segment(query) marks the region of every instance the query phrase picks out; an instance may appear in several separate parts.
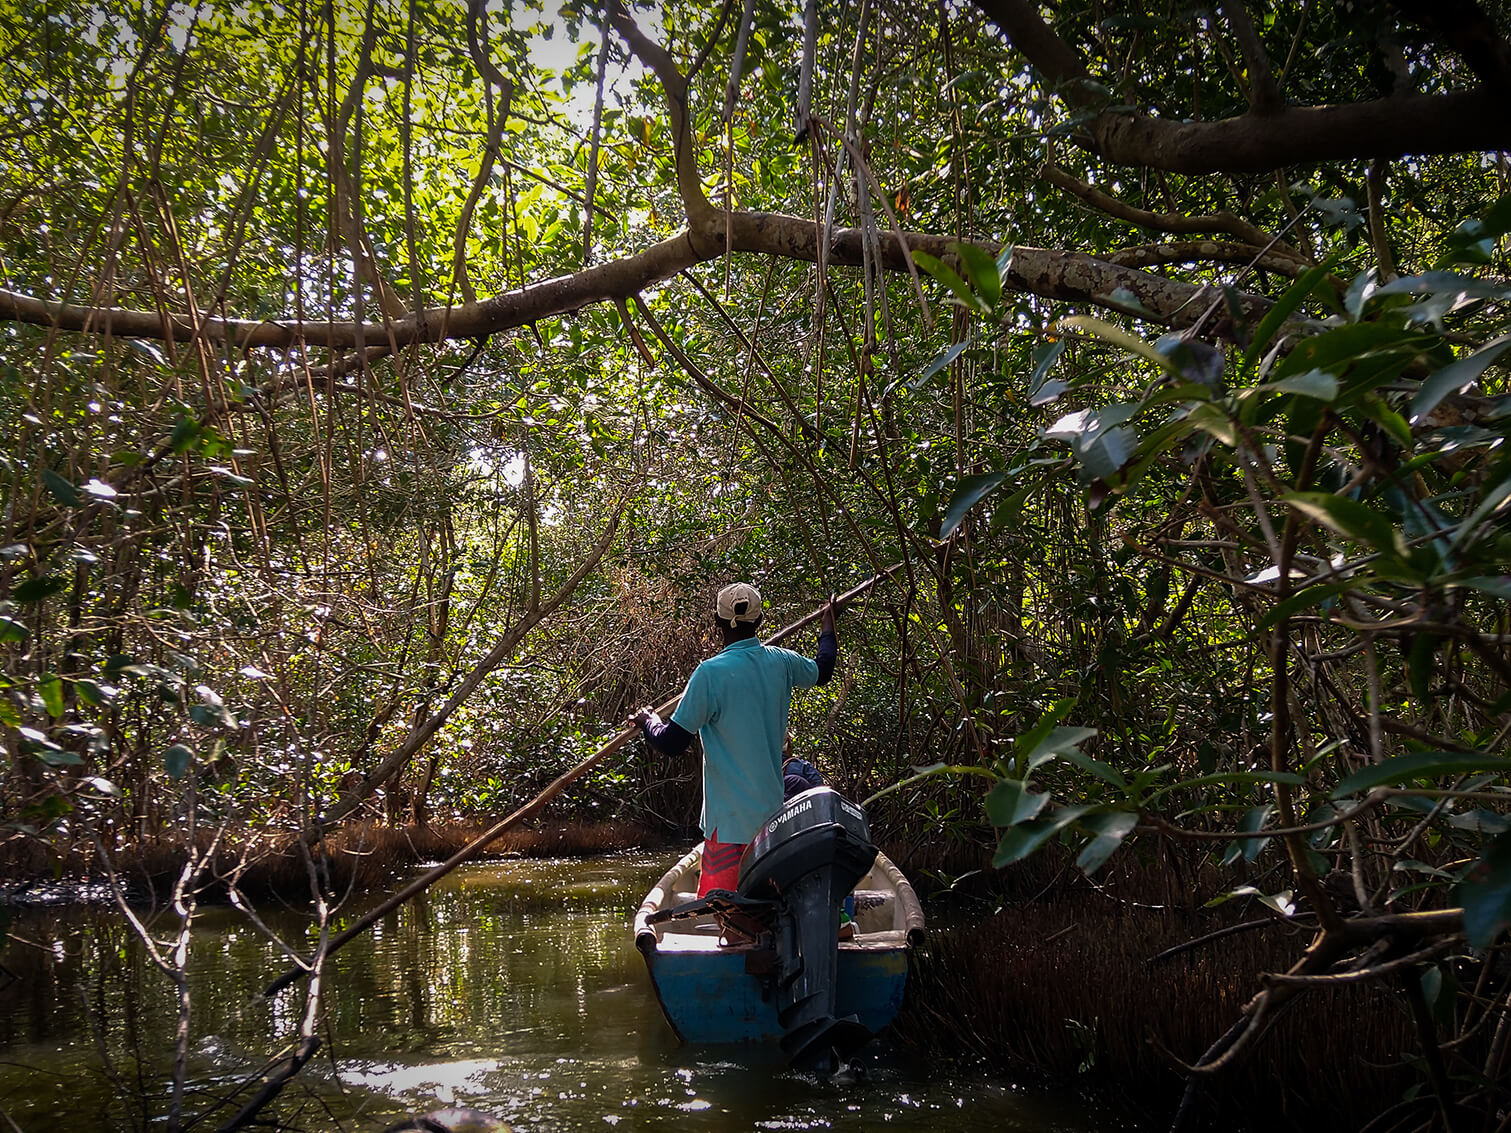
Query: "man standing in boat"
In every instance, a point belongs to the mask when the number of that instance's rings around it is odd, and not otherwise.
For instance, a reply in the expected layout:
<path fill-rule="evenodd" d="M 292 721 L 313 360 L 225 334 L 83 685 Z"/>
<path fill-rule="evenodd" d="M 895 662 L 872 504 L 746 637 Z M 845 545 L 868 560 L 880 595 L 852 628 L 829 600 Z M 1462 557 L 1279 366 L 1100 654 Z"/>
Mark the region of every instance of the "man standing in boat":
<path fill-rule="evenodd" d="M 672 756 L 686 751 L 695 732 L 703 743 L 703 805 L 700 824 L 705 837 L 699 897 L 716 888 L 736 889 L 741 854 L 762 823 L 783 801 L 783 747 L 793 689 L 827 684 L 837 660 L 834 601 L 825 609 L 815 658 L 763 644 L 755 637 L 763 616 L 761 595 L 748 583 L 735 583 L 718 592 L 714 617 L 723 638 L 723 649 L 697 666 L 670 721 L 662 721 L 651 707 L 642 708 L 626 723 L 639 724 L 649 744 Z"/>

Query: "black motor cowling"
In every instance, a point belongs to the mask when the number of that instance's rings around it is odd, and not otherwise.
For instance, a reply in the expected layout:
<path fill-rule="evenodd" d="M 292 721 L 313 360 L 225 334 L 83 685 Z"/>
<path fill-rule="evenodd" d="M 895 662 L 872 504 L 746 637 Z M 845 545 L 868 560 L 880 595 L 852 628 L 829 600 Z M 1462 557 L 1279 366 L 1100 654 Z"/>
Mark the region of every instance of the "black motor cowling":
<path fill-rule="evenodd" d="M 819 787 L 790 799 L 759 830 L 741 860 L 738 891 L 742 896 L 778 901 L 776 988 L 779 1021 L 783 1028 L 782 1047 L 794 1067 L 827 1070 L 870 1040 L 870 1032 L 855 1016 L 835 1017 L 839 910 L 846 895 L 869 870 L 877 855 L 863 810 L 827 787 Z"/>

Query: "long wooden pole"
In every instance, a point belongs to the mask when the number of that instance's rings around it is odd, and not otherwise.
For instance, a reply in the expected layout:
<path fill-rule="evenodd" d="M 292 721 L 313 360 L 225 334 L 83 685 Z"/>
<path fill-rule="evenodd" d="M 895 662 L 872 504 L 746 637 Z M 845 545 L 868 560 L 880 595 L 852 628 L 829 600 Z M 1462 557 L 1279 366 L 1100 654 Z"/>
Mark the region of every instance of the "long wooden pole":
<path fill-rule="evenodd" d="M 325 950 L 328 957 L 397 907 L 405 903 L 472 858 L 504 832 L 537 813 L 567 786 L 640 734 L 640 728 L 634 727 L 623 730 L 587 758 L 557 778 L 532 800 L 483 832 L 443 862 L 425 873 L 331 938 Z M 891 577 L 906 564 L 904 559 L 834 599 L 836 611 L 840 611 L 882 581 Z M 766 638 L 766 644 L 778 644 L 821 618 L 827 603 Z M 272 997 L 308 973 L 313 964 L 302 964 L 289 969 L 265 988 L 264 997 Z M 663 715 L 674 710 L 682 698 L 680 693 L 658 707 L 657 713 Z"/>

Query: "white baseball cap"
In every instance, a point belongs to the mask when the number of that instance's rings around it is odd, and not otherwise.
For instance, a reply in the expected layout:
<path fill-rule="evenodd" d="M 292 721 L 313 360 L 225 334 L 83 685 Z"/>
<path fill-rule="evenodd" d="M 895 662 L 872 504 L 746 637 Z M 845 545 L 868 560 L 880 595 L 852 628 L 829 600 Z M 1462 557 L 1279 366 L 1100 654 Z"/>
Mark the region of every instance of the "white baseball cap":
<path fill-rule="evenodd" d="M 716 603 L 716 614 L 719 621 L 732 627 L 738 624 L 754 624 L 760 621 L 763 615 L 761 594 L 752 586 L 742 582 L 729 585 L 718 592 Z"/>

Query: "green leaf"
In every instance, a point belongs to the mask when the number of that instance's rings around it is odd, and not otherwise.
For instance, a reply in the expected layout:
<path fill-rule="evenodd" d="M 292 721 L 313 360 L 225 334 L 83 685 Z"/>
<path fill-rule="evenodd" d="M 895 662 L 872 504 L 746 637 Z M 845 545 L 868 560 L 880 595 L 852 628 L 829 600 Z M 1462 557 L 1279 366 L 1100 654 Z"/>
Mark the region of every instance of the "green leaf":
<path fill-rule="evenodd" d="M 942 370 L 946 368 L 970 345 L 972 340 L 968 338 L 962 342 L 954 344 L 939 354 L 919 376 L 910 384 L 911 388 L 917 389 Z"/>
<path fill-rule="evenodd" d="M 1087 476 L 1092 479 L 1106 479 L 1127 463 L 1137 444 L 1136 435 L 1121 424 L 1137 411 L 1138 406 L 1126 403 L 1115 403 L 1098 410 L 1086 409 L 1064 414 L 1045 430 L 1045 438 L 1066 441 L 1081 464 Z"/>
<path fill-rule="evenodd" d="M 914 251 L 913 257 L 917 265 L 952 292 L 961 303 L 969 309 L 984 314 L 989 310 L 981 299 L 956 272 L 936 257 L 921 251 Z"/>
<path fill-rule="evenodd" d="M 1411 449 L 1413 441 L 1410 427 L 1405 418 L 1391 408 L 1376 394 L 1371 393 L 1363 397 L 1357 405 L 1358 411 L 1364 416 L 1379 425 L 1390 435 L 1391 439 L 1403 449 Z"/>
<path fill-rule="evenodd" d="M 1501 774 L 1511 773 L 1511 758 L 1472 753 L 1433 751 L 1397 756 L 1363 768 L 1348 776 L 1334 788 L 1329 797 L 1336 799 L 1384 785 L 1405 783 L 1420 778 L 1434 778 L 1480 771 L 1491 771 Z"/>
<path fill-rule="evenodd" d="M 1446 241 L 1448 251 L 1439 263 L 1462 263 L 1489 264 L 1499 236 L 1506 232 L 1508 220 L 1511 216 L 1511 196 L 1500 198 L 1483 216 L 1463 221 Z"/>
<path fill-rule="evenodd" d="M 1100 304 L 1105 304 L 1128 314 L 1158 322 L 1161 318 L 1146 306 L 1131 289 L 1121 285 L 1108 293 L 1095 295 L 1095 299 Z"/>
<path fill-rule="evenodd" d="M 1156 364 L 1163 370 L 1174 375 L 1179 374 L 1172 360 L 1159 352 L 1150 344 L 1118 327 L 1090 316 L 1070 316 L 1060 320 L 1059 326 L 1085 332 L 1119 346 Z"/>
<path fill-rule="evenodd" d="M 1030 495 L 1035 490 L 1035 485 L 1028 485 L 994 505 L 991 529 L 994 533 L 1006 527 L 1015 527 L 1021 523 L 1023 510 Z"/>
<path fill-rule="evenodd" d="M 79 679 L 74 682 L 74 686 L 79 699 L 92 706 L 99 706 L 108 702 L 110 694 L 95 681 L 87 679 Z"/>
<path fill-rule="evenodd" d="M 1434 1019 L 1441 1026 L 1451 1026 L 1454 1022 L 1456 1001 L 1460 990 L 1458 982 L 1451 968 L 1445 969 L 1445 965 L 1435 965 L 1424 970 L 1420 981 L 1424 996 Z"/>
<path fill-rule="evenodd" d="M 1351 232 L 1355 228 L 1362 227 L 1365 222 L 1364 218 L 1359 212 L 1354 198 L 1347 196 L 1332 198 L 1314 196 L 1309 205 L 1318 213 L 1322 224 L 1327 228 L 1340 227 L 1343 233 Z"/>
<path fill-rule="evenodd" d="M 1127 789 L 1128 783 L 1123 774 L 1109 764 L 1095 759 L 1081 752 L 1073 746 L 1064 744 L 1054 754 L 1081 768 L 1107 783 L 1120 789 Z M 1076 733 L 1090 733 L 1079 735 L 1074 742 L 1079 743 L 1096 734 L 1096 729 L 1056 729 L 1057 732 Z"/>
<path fill-rule="evenodd" d="M 1058 808 L 1049 816 L 1020 823 L 1010 828 L 1000 841 L 992 862 L 993 868 L 1000 868 L 1026 858 L 1057 833 L 1074 823 L 1089 810 L 1089 806 L 1067 806 Z"/>
<path fill-rule="evenodd" d="M 1122 469 L 1127 464 L 1137 445 L 1137 435 L 1130 429 L 1119 426 L 1100 432 L 1089 438 L 1085 444 L 1077 447 L 1077 455 L 1087 476 L 1095 480 L 1106 480 Z"/>
<path fill-rule="evenodd" d="M 84 762 L 83 758 L 75 752 L 55 748 L 39 748 L 32 753 L 45 764 L 55 768 L 81 766 Z"/>
<path fill-rule="evenodd" d="M 1006 477 L 1007 472 L 993 472 L 965 477 L 958 484 L 947 507 L 940 531 L 940 539 L 947 539 L 955 532 L 970 508 L 998 487 Z"/>
<path fill-rule="evenodd" d="M 1342 254 L 1340 249 L 1321 264 L 1302 273 L 1265 314 L 1256 329 L 1253 340 L 1245 354 L 1245 368 L 1252 369 L 1265 349 L 1287 320 L 1301 304 L 1325 279 Z"/>
<path fill-rule="evenodd" d="M 1057 378 L 1048 380 L 1035 387 L 1029 395 L 1029 405 L 1033 408 L 1040 408 L 1051 404 L 1070 388 L 1068 383 L 1063 380 Z"/>
<path fill-rule="evenodd" d="M 62 681 L 55 673 L 44 673 L 38 685 L 38 692 L 48 713 L 55 719 L 62 716 L 64 709 L 64 701 Z"/>
<path fill-rule="evenodd" d="M 1345 293 L 1344 308 L 1354 321 L 1358 320 L 1366 298 L 1374 292 L 1376 276 L 1375 270 L 1371 269 L 1359 273 L 1351 282 Z"/>
<path fill-rule="evenodd" d="M 1414 859 L 1407 859 L 1395 862 L 1392 866 L 1392 871 L 1418 873 L 1447 880 L 1455 880 L 1455 875 L 1449 871 Z"/>
<path fill-rule="evenodd" d="M 170 443 L 173 454 L 181 454 L 193 447 L 200 436 L 202 428 L 199 422 L 187 416 L 181 416 L 170 435 Z"/>
<path fill-rule="evenodd" d="M 26 579 L 12 590 L 11 596 L 15 601 L 25 603 L 41 601 L 67 588 L 67 580 L 57 576 L 44 575 Z"/>
<path fill-rule="evenodd" d="M 1511 831 L 1511 820 L 1504 815 L 1481 808 L 1477 808 L 1463 813 L 1446 813 L 1445 818 L 1449 826 L 1477 834 L 1495 836 Z M 1430 800 L 1420 800 L 1423 805 L 1423 813 L 1431 813 L 1432 807 Z"/>
<path fill-rule="evenodd" d="M 24 624 L 6 615 L 0 615 L 0 644 L 23 642 L 30 632 Z"/>
<path fill-rule="evenodd" d="M 1097 735 L 1097 728 L 1056 726 L 1052 728 L 1022 755 L 1027 770 L 1032 770 L 1052 758 L 1072 754 L 1079 756 L 1078 744 Z"/>
<path fill-rule="evenodd" d="M 1292 890 L 1286 889 L 1274 894 L 1259 894 L 1260 902 L 1283 916 L 1288 918 L 1295 915 L 1296 907 Z"/>
<path fill-rule="evenodd" d="M 1002 293 L 1002 284 L 996 259 L 976 245 L 965 242 L 953 242 L 950 246 L 958 255 L 968 278 L 977 294 L 984 300 L 989 308 L 997 307 Z"/>
<path fill-rule="evenodd" d="M 1408 331 L 1390 323 L 1362 323 L 1337 327 L 1317 336 L 1302 340 L 1290 354 L 1274 368 L 1274 376 L 1278 379 L 1305 372 L 1310 369 L 1319 369 L 1342 374 L 1348 369 L 1369 360 L 1376 363 L 1398 356 L 1404 360 L 1427 348 L 1432 340 L 1430 336 Z"/>
<path fill-rule="evenodd" d="M 1355 500 L 1326 493 L 1306 492 L 1286 494 L 1282 499 L 1303 514 L 1341 534 L 1389 556 L 1404 557 L 1406 550 L 1400 530 L 1384 515 Z"/>
<path fill-rule="evenodd" d="M 76 488 L 70 481 L 50 469 L 44 469 L 41 473 L 41 479 L 51 495 L 61 504 L 68 506 L 81 506 L 83 500 Z"/>
<path fill-rule="evenodd" d="M 253 479 L 239 474 L 229 467 L 221 465 L 212 465 L 209 470 L 239 486 L 248 486 L 256 483 Z"/>
<path fill-rule="evenodd" d="M 1002 779 L 996 783 L 986 797 L 985 806 L 990 822 L 997 827 L 1010 827 L 1037 817 L 1050 798 L 1048 793 L 1030 791 L 1026 782 L 1013 779 Z"/>
<path fill-rule="evenodd" d="M 59 751 L 62 750 L 50 737 L 47 733 L 33 727 L 25 726 L 17 729 L 24 750 L 32 751 L 40 749 L 44 750 Z"/>
<path fill-rule="evenodd" d="M 1029 730 L 1014 740 L 1014 759 L 1020 778 L 1025 778 L 1028 770 L 1027 756 L 1039 746 L 1056 726 L 1074 707 L 1076 699 L 1072 697 L 1057 700 L 1046 710 Z"/>
<path fill-rule="evenodd" d="M 1450 583 L 1450 586 L 1465 587 L 1489 594 L 1502 600 L 1511 601 L 1511 576 L 1502 575 L 1493 577 L 1485 576 L 1466 578 Z"/>
<path fill-rule="evenodd" d="M 1113 811 L 1092 815 L 1083 819 L 1081 825 L 1095 835 L 1082 849 L 1076 860 L 1077 866 L 1088 874 L 1094 873 L 1101 867 L 1137 824 L 1139 817 L 1138 812 Z"/>
<path fill-rule="evenodd" d="M 1168 333 L 1154 343 L 1154 349 L 1162 356 L 1168 358 L 1178 374 L 1186 382 L 1216 392 L 1223 387 L 1222 375 L 1227 361 L 1222 350 L 1199 339 L 1189 339 L 1178 333 Z"/>
<path fill-rule="evenodd" d="M 122 674 L 137 676 L 150 676 L 156 667 L 137 662 L 129 656 L 121 654 L 114 654 L 107 658 L 105 665 L 105 672 L 112 677 Z"/>
<path fill-rule="evenodd" d="M 1478 949 L 1488 948 L 1504 929 L 1511 926 L 1511 834 L 1501 834 L 1494 839 L 1458 889 L 1458 899 L 1463 908 L 1465 934 L 1469 944 Z"/>
<path fill-rule="evenodd" d="M 194 754 L 191 748 L 182 744 L 174 744 L 165 751 L 163 757 L 164 767 L 168 775 L 175 779 L 182 778 L 187 771 Z"/>
<path fill-rule="evenodd" d="M 1183 789 L 1216 784 L 1227 786 L 1284 783 L 1300 787 L 1306 783 L 1305 776 L 1292 772 L 1266 771 L 1246 772 L 1218 772 L 1167 785 L 1149 796 L 1150 801 L 1171 792 Z"/>
<path fill-rule="evenodd" d="M 1322 370 L 1312 369 L 1300 374 L 1267 383 L 1257 388 L 1265 391 L 1288 392 L 1330 403 L 1338 397 L 1339 383 L 1335 376 Z"/>
<path fill-rule="evenodd" d="M 1252 863 L 1268 844 L 1271 839 L 1267 836 L 1235 839 L 1229 846 L 1223 860 L 1225 864 L 1232 864 L 1240 859 Z M 1260 833 L 1274 809 L 1272 805 L 1267 804 L 1248 808 L 1238 827 L 1238 833 L 1253 835 Z"/>
<path fill-rule="evenodd" d="M 1437 270 L 1416 275 L 1399 277 L 1375 289 L 1372 295 L 1383 296 L 1398 294 L 1444 294 L 1455 300 L 1463 297 L 1504 299 L 1511 294 L 1504 285 L 1451 271 Z"/>
<path fill-rule="evenodd" d="M 1485 520 L 1500 508 L 1511 495 L 1511 476 L 1507 476 L 1485 492 L 1473 511 L 1460 525 L 1450 544 L 1452 549 L 1474 542 L 1477 537 L 1485 534 L 1481 526 Z"/>
<path fill-rule="evenodd" d="M 1210 909 L 1218 907 L 1236 898 L 1247 896 L 1256 896 L 1260 893 L 1254 886 L 1246 885 L 1216 895 L 1204 902 L 1202 907 Z"/>
<path fill-rule="evenodd" d="M 1014 248 L 1011 243 L 1004 244 L 995 261 L 998 271 L 999 279 L 1009 274 L 1013 257 Z"/>
<path fill-rule="evenodd" d="M 1031 355 L 1035 365 L 1027 384 L 1029 404 L 1036 407 L 1050 402 L 1069 386 L 1059 381 L 1046 383 L 1045 379 L 1065 350 L 1068 340 L 1062 337 L 1049 342 L 1040 343 L 1033 348 Z"/>
<path fill-rule="evenodd" d="M 1479 379 L 1486 368 L 1511 346 L 1511 335 L 1503 335 L 1474 353 L 1459 359 L 1437 371 L 1424 380 L 1421 387 L 1412 398 L 1410 404 L 1410 419 L 1413 424 L 1419 423 L 1449 394 L 1460 392 Z"/>
<path fill-rule="evenodd" d="M 1302 609 L 1308 609 L 1350 589 L 1354 585 L 1350 582 L 1338 582 L 1310 586 L 1298 591 L 1275 605 L 1259 620 L 1257 628 L 1262 631 L 1270 629 Z"/>
<path fill-rule="evenodd" d="M 1412 636 L 1406 659 L 1408 686 L 1419 701 L 1425 703 L 1429 701 L 1431 680 L 1436 672 L 1436 651 L 1442 640 L 1439 635 L 1423 632 Z"/>
<path fill-rule="evenodd" d="M 1204 403 L 1196 406 L 1185 418 L 1186 424 L 1205 432 L 1227 447 L 1236 447 L 1238 440 L 1237 428 L 1229 415 L 1216 405 L 1209 403 Z"/>

